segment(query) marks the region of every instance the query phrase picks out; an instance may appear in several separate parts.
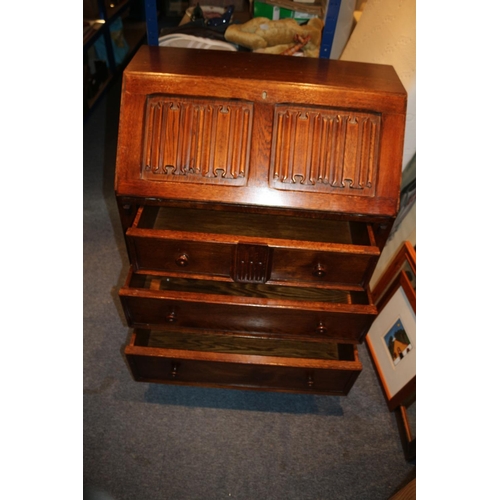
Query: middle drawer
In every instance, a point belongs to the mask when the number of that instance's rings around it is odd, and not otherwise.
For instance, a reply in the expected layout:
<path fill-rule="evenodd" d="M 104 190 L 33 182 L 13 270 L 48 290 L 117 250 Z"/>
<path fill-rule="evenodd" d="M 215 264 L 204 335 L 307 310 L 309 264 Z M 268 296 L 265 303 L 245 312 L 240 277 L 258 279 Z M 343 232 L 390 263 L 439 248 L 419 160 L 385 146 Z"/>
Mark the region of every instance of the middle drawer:
<path fill-rule="evenodd" d="M 131 269 L 126 283 L 119 294 L 129 326 L 143 328 L 161 327 L 211 329 L 239 333 L 257 333 L 270 338 L 335 339 L 350 343 L 360 343 L 378 312 L 366 292 L 308 287 L 279 286 L 204 280 L 137 274 Z"/>
<path fill-rule="evenodd" d="M 338 285 L 363 287 L 369 278 L 380 254 L 379 249 L 376 245 L 371 224 L 338 220 L 317 220 L 305 217 L 171 207 L 144 206 L 139 209 L 133 225 L 127 230 L 127 241 L 134 270 L 155 271 L 181 275 L 200 275 L 230 278 L 235 281 L 256 283 L 293 281 L 327 286 Z"/>

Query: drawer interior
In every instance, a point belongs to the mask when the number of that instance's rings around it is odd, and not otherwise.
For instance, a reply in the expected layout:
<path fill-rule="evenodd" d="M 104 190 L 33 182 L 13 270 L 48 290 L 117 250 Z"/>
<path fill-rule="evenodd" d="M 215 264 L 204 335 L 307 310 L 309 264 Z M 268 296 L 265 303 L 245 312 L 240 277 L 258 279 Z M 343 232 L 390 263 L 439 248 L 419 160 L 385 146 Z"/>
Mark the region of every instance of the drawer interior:
<path fill-rule="evenodd" d="M 314 342 L 295 340 L 284 341 L 275 339 L 268 339 L 261 337 L 244 337 L 212 332 L 206 333 L 201 333 L 193 331 L 188 332 L 136 329 L 131 345 L 138 347 L 148 347 L 175 350 L 185 350 L 203 352 L 234 354 L 253 356 L 262 356 L 286 358 L 346 361 L 357 361 L 355 353 L 356 346 L 352 344 L 337 343 L 332 341 Z"/>
<path fill-rule="evenodd" d="M 182 278 L 145 274 L 131 273 L 127 286 L 134 289 L 158 291 L 185 292 L 233 297 L 246 297 L 281 300 L 292 300 L 312 302 L 320 302 L 355 305 L 371 305 L 368 294 L 364 291 L 317 288 L 313 286 L 307 287 L 299 287 L 283 285 L 258 284 L 250 283 L 238 283 L 230 281 L 222 281 Z"/>
<path fill-rule="evenodd" d="M 323 243 L 368 246 L 375 246 L 371 224 L 359 222 L 325 219 L 315 222 L 309 217 L 291 216 L 233 211 L 161 206 L 144 206 L 140 213 L 137 228 L 147 229 L 205 233 L 263 238 L 269 238 Z"/>

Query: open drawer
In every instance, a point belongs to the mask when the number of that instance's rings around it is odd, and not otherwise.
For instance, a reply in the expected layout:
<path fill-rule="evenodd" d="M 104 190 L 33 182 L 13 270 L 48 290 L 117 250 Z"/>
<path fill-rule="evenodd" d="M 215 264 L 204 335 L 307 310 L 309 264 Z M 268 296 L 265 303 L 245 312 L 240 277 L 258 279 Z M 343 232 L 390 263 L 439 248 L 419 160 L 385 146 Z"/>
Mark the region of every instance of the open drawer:
<path fill-rule="evenodd" d="M 273 282 L 290 281 L 321 284 L 336 284 L 350 286 L 363 286 L 370 277 L 380 253 L 375 241 L 372 225 L 368 223 L 328 219 L 315 220 L 308 217 L 257 213 L 245 211 L 204 209 L 162 206 L 141 206 L 132 225 L 127 231 L 127 241 L 135 270 L 145 270 L 184 274 L 228 277 L 239 282 Z"/>
<path fill-rule="evenodd" d="M 297 341 L 285 342 L 262 338 L 243 338 L 215 332 L 189 332 L 138 329 L 133 332 L 130 342 L 124 350 L 135 381 L 206 386 L 225 388 L 252 389 L 319 394 L 346 395 L 349 391 L 362 369 L 356 346 L 351 344 L 339 344 L 332 342 L 305 342 Z"/>
<path fill-rule="evenodd" d="M 360 343 L 377 314 L 377 310 L 366 291 L 354 291 L 308 287 L 298 287 L 278 285 L 239 283 L 224 281 L 189 279 L 135 273 L 131 268 L 125 286 L 121 288 L 119 294 L 129 326 L 144 328 L 159 326 L 223 330 L 235 333 L 258 333 L 267 337 L 315 339 L 335 339 L 353 343 Z"/>

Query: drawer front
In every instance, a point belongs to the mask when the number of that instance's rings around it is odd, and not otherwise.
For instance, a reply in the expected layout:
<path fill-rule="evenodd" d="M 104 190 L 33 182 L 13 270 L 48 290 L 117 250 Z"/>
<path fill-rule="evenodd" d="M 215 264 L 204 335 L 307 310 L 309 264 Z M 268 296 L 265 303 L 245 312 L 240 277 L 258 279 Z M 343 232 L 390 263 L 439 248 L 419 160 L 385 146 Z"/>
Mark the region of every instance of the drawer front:
<path fill-rule="evenodd" d="M 128 236 L 128 240 L 132 249 L 131 254 L 135 270 L 152 270 L 168 272 L 179 272 L 197 274 L 207 274 L 226 277 L 230 276 L 233 251 L 233 245 L 217 243 L 211 243 L 195 242 L 187 240 L 172 240 L 159 238 Z"/>
<path fill-rule="evenodd" d="M 274 215 L 226 210 L 206 210 L 183 206 L 143 205 L 138 211 L 132 227 L 127 230 L 127 241 L 135 270 L 194 274 L 230 278 L 237 282 L 264 283 L 268 280 L 350 286 L 362 286 L 373 268 L 380 253 L 374 242 L 373 230 L 370 224 L 331 219 L 314 220 L 310 218 L 295 216 Z"/>
<path fill-rule="evenodd" d="M 273 263 L 271 275 L 271 279 L 279 281 L 293 280 L 314 283 L 353 285 L 363 286 L 367 271 L 376 263 L 377 257 L 372 255 L 324 252 L 304 251 L 278 248 L 273 251 Z"/>
<path fill-rule="evenodd" d="M 207 361 L 178 357 L 165 357 L 160 355 L 157 349 L 136 349 L 132 347 L 127 347 L 126 354 L 129 365 L 135 380 L 149 382 L 189 385 L 199 385 L 212 387 L 265 390 L 302 393 L 340 395 L 346 395 L 349 391 L 362 369 L 360 362 L 344 363 L 352 366 L 335 369 L 325 369 L 267 365 L 263 364 L 248 364 L 227 362 Z"/>
<path fill-rule="evenodd" d="M 177 300 L 169 298 L 157 298 L 130 296 L 122 288 L 121 301 L 130 326 L 149 328 L 153 326 L 168 325 L 174 328 L 187 328 L 210 329 L 234 332 L 254 332 L 269 336 L 301 338 L 316 338 L 335 339 L 354 343 L 361 341 L 376 315 L 373 307 L 346 306 L 343 311 L 325 310 L 314 310 L 302 308 L 248 304 L 241 304 L 196 300 Z"/>
<path fill-rule="evenodd" d="M 203 243 L 191 241 L 133 237 L 128 237 L 133 249 L 131 253 L 135 270 L 152 270 L 166 272 L 181 272 L 189 274 L 203 274 L 215 276 L 231 277 L 236 281 L 266 282 L 268 278 L 277 281 L 293 281 L 313 283 L 352 285 L 362 286 L 367 272 L 376 260 L 375 256 L 325 252 L 318 252 L 278 248 L 270 249 L 262 245 L 236 245 L 217 243 Z M 260 258 L 249 264 L 250 258 L 241 259 L 242 249 L 268 249 L 264 254 L 269 256 L 265 266 L 256 267 L 264 259 Z M 266 267 L 270 268 L 270 274 L 266 271 Z M 244 278 L 249 275 L 254 279 Z"/>
<path fill-rule="evenodd" d="M 367 274 L 374 266 L 377 259 L 375 255 L 335 252 L 324 252 L 299 249 L 279 248 L 251 244 L 207 243 L 196 241 L 134 236 L 129 235 L 128 239 L 132 261 L 135 270 L 148 270 L 172 273 L 179 272 L 190 274 L 201 274 L 231 278 L 237 282 L 252 282 L 265 283 L 269 279 L 277 281 L 294 281 L 308 283 L 363 286 Z"/>

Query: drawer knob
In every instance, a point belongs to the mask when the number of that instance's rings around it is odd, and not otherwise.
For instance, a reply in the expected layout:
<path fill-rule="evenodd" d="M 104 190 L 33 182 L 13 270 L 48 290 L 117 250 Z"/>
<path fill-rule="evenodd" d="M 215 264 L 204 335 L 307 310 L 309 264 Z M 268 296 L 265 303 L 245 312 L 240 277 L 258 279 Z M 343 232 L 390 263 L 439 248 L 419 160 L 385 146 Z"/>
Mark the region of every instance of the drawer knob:
<path fill-rule="evenodd" d="M 176 311 L 172 311 L 166 316 L 167 322 L 172 323 L 176 322 L 177 320 L 177 316 L 175 312 Z"/>
<path fill-rule="evenodd" d="M 322 278 L 326 275 L 326 268 L 322 265 L 318 263 L 314 269 L 313 273 L 312 273 L 315 277 Z"/>
<path fill-rule="evenodd" d="M 171 378 L 175 379 L 176 377 L 177 379 L 179 364 L 175 362 L 172 362 L 171 369 Z"/>
<path fill-rule="evenodd" d="M 313 373 L 309 373 L 308 376 L 307 384 L 309 388 L 312 388 L 314 385 L 314 380 Z"/>
<path fill-rule="evenodd" d="M 328 330 L 324 323 L 322 322 L 320 322 L 316 328 L 316 332 L 321 335 L 322 335 L 326 334 Z"/>
<path fill-rule="evenodd" d="M 176 265 L 180 267 L 185 267 L 187 266 L 189 262 L 189 258 L 187 254 L 186 253 L 182 253 L 175 261 Z"/>

